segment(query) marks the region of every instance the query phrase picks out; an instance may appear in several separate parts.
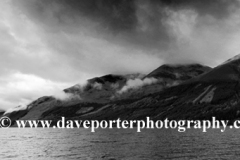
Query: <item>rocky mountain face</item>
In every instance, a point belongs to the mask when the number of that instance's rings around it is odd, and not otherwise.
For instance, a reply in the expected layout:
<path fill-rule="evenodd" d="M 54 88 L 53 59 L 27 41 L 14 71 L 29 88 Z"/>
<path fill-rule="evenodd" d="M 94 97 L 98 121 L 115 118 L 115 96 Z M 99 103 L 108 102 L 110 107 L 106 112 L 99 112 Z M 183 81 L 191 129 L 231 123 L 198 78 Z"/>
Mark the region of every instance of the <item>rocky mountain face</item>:
<path fill-rule="evenodd" d="M 208 71 L 212 68 L 204 66 L 197 64 L 191 64 L 189 65 L 163 65 L 149 74 L 145 76 L 140 74 L 118 75 L 107 75 L 100 77 L 93 78 L 88 80 L 86 86 L 75 85 L 71 87 L 64 90 L 66 93 L 70 93 L 77 94 L 81 97 L 83 102 L 106 103 L 118 100 L 133 98 L 138 98 L 149 94 L 158 92 L 168 87 L 174 86 Z"/>
<path fill-rule="evenodd" d="M 144 76 L 140 74 L 122 75 L 113 75 L 109 74 L 101 77 L 98 77 L 87 80 L 87 82 L 85 85 L 81 85 L 77 84 L 71 87 L 64 90 L 66 93 L 70 93 L 76 95 L 76 94 L 80 96 L 83 102 L 88 102 L 105 103 L 110 102 L 115 94 L 116 94 L 116 91 L 121 89 L 125 84 L 126 86 L 127 81 L 131 79 L 139 79 L 143 77 Z"/>
<path fill-rule="evenodd" d="M 239 100 L 240 94 L 240 86 L 239 82 L 240 76 L 240 61 L 238 58 L 229 61 L 214 68 L 203 66 L 197 64 L 187 65 L 165 65 L 161 66 L 152 72 L 145 76 L 128 76 L 108 75 L 91 79 L 88 82 L 84 87 L 74 86 L 64 90 L 67 93 L 80 95 L 82 99 L 72 99 L 64 101 L 58 100 L 52 97 L 42 97 L 30 104 L 27 110 L 15 111 L 6 115 L 13 119 L 22 119 L 27 120 L 32 119 L 50 119 L 54 121 L 59 120 L 63 115 L 67 119 L 89 119 L 102 120 L 115 119 L 119 118 L 124 119 L 144 119 L 148 116 L 155 120 L 168 118 L 169 119 L 200 119 L 211 119 L 212 116 L 222 119 L 234 120 L 239 118 L 240 114 Z M 138 87 L 133 87 L 136 80 Z M 151 77 L 152 82 L 145 80 Z M 124 92 L 119 93 L 125 88 Z"/>
<path fill-rule="evenodd" d="M 187 65 L 163 65 L 158 68 L 147 75 L 146 77 L 162 78 L 170 80 L 182 80 L 182 81 L 190 79 L 202 74 L 211 70 L 211 68 L 207 66 L 205 66 L 198 64 L 191 64 Z"/>

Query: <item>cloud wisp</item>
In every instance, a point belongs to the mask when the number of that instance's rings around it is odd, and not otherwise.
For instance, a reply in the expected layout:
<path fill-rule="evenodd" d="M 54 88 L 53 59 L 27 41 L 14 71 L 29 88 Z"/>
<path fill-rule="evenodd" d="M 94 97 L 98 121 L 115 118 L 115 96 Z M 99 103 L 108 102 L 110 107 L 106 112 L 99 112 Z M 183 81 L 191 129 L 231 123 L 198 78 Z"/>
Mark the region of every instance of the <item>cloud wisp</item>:
<path fill-rule="evenodd" d="M 137 79 L 139 78 L 135 79 L 130 79 L 126 82 L 126 86 L 125 84 L 118 92 L 117 90 L 117 94 L 122 94 L 126 92 L 131 89 L 137 89 L 142 87 L 146 85 L 150 85 L 158 82 L 158 79 L 154 78 L 150 77 L 152 78 Z"/>

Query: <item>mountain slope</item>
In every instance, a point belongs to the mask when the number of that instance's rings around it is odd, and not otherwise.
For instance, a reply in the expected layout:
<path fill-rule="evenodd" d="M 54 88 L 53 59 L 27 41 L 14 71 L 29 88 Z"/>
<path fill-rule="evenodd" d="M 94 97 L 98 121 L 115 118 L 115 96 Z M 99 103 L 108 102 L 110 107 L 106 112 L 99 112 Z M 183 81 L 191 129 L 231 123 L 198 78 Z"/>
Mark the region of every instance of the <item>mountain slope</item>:
<path fill-rule="evenodd" d="M 79 94 L 84 102 L 103 103 L 111 102 L 112 101 L 124 99 L 128 99 L 129 97 L 136 98 L 146 95 L 158 92 L 168 87 L 179 84 L 194 77 L 198 76 L 209 71 L 212 68 L 204 66 L 197 64 L 191 64 L 189 65 L 179 65 L 175 66 L 171 65 L 163 65 L 146 76 L 140 74 L 118 75 L 107 75 L 100 77 L 93 78 L 88 80 L 86 85 L 82 87 L 83 86 L 76 85 L 64 90 L 66 93 L 70 93 Z M 120 91 L 124 86 L 127 87 L 129 88 L 123 92 Z M 144 80 L 150 81 L 148 83 L 144 84 Z M 129 83 L 131 83 L 131 86 L 125 86 L 129 84 Z M 137 84 L 141 82 L 143 84 Z"/>
<path fill-rule="evenodd" d="M 71 93 L 80 95 L 80 96 L 84 102 L 102 103 L 106 103 L 111 101 L 112 97 L 116 94 L 116 91 L 120 90 L 125 84 L 126 86 L 126 82 L 130 79 L 142 78 L 144 76 L 140 74 L 119 75 L 114 75 L 110 74 L 101 77 L 97 77 L 87 80 L 87 83 L 83 86 L 79 86 L 78 84 L 64 90 L 67 93 Z"/>
<path fill-rule="evenodd" d="M 207 72 L 211 70 L 211 68 L 207 66 L 205 66 L 198 64 L 191 64 L 187 65 L 163 65 L 158 68 L 147 75 L 146 77 L 150 77 L 159 78 L 169 79 L 176 80 L 176 79 L 181 80 L 185 80 L 190 79 L 197 76 Z"/>
<path fill-rule="evenodd" d="M 26 111 L 16 111 L 6 115 L 14 120 L 19 119 L 25 120 L 46 119 L 58 120 L 62 115 L 69 119 L 114 119 L 118 118 L 129 119 L 139 119 L 143 118 L 147 115 L 157 119 L 162 117 L 158 115 L 163 111 L 165 112 L 176 100 L 181 102 L 181 92 L 183 85 L 171 87 L 174 82 L 180 83 L 180 84 L 190 78 L 195 77 L 210 70 L 209 67 L 198 65 L 186 65 L 177 67 L 164 65 L 163 66 L 156 70 L 144 77 L 137 75 L 129 75 L 125 76 L 113 75 L 107 75 L 102 77 L 98 77 L 88 80 L 88 83 L 84 87 L 76 85 L 64 90 L 66 93 L 70 93 L 76 95 L 80 95 L 82 99 L 73 99 L 62 101 L 56 99 L 52 97 L 42 97 L 31 103 Z M 147 78 L 151 78 L 152 75 L 157 80 L 156 83 L 151 83 L 137 88 L 131 89 L 116 98 L 111 98 L 117 91 L 127 85 L 129 80 L 133 80 L 138 79 L 138 81 L 142 81 Z M 184 75 L 173 78 L 157 73 L 164 73 L 175 75 L 177 74 Z M 170 90 L 174 89 L 173 92 Z"/>
<path fill-rule="evenodd" d="M 196 81 L 207 82 L 230 82 L 239 81 L 240 79 L 240 61 L 239 59 L 235 59 L 235 60 L 230 61 L 220 65 L 216 67 L 207 73 L 200 76 L 200 77 L 194 79 L 192 79 Z"/>

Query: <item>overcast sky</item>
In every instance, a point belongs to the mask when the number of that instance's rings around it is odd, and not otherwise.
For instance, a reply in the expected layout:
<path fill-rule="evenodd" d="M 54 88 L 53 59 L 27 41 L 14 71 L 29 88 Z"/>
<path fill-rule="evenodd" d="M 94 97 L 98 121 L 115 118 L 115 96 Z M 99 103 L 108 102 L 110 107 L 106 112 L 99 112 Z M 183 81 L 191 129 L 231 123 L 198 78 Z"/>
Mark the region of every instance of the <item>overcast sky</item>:
<path fill-rule="evenodd" d="M 44 95 L 50 95 L 58 91 L 93 77 L 111 73 L 115 74 L 142 73 L 147 73 L 165 63 L 200 63 L 213 67 L 239 53 L 240 49 L 240 6 L 238 0 L 0 0 L 0 7 L 0 110 L 26 103 Z"/>

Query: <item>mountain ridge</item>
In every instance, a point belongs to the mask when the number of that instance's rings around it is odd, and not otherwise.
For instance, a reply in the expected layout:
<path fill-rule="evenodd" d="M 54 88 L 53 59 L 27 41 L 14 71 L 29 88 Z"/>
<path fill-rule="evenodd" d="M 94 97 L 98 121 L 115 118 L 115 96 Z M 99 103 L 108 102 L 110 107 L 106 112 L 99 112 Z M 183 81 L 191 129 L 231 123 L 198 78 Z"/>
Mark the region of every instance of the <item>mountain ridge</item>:
<path fill-rule="evenodd" d="M 185 74 L 189 74 L 190 79 L 181 78 L 179 75 L 181 81 L 179 84 L 170 86 L 165 85 L 165 88 L 159 89 L 160 84 L 162 85 L 164 81 L 159 81 L 155 84 L 150 84 L 130 90 L 126 93 L 126 97 L 100 103 L 95 101 L 82 101 L 78 100 L 64 101 L 57 100 L 51 97 L 48 97 L 40 103 L 36 101 L 24 116 L 20 116 L 14 119 L 51 119 L 56 122 L 62 115 L 68 119 L 95 119 L 99 120 L 104 119 L 114 119 L 118 118 L 127 119 L 144 119 L 144 117 L 148 116 L 155 120 L 168 118 L 171 119 L 208 119 L 212 116 L 216 116 L 218 119 L 225 118 L 235 119 L 239 116 L 240 110 L 237 106 L 239 105 L 240 89 L 239 83 L 236 78 L 231 78 L 230 74 L 238 77 L 238 65 L 240 60 L 235 60 L 216 67 L 212 69 L 210 67 L 199 65 L 189 65 L 188 68 L 180 69 L 185 66 L 178 66 L 163 65 L 139 79 L 141 80 L 152 77 L 167 80 L 171 79 L 171 76 L 161 76 L 165 67 L 165 72 L 170 72 L 171 70 L 174 76 L 176 70 L 179 70 Z M 110 85 L 111 83 L 122 82 L 122 86 L 117 86 L 120 88 L 129 80 L 135 80 L 133 79 L 128 79 L 113 75 L 108 75 L 101 77 L 97 77 L 89 80 L 91 85 L 97 82 L 97 83 Z M 148 91 L 148 87 L 157 88 L 158 90 L 144 94 L 141 92 Z M 85 87 L 86 91 L 92 90 L 87 87 Z M 176 80 L 176 76 L 172 78 L 172 80 Z M 6 115 L 11 117 L 11 114 Z M 102 88 L 106 88 L 104 85 Z M 132 91 L 133 95 L 130 94 Z"/>

